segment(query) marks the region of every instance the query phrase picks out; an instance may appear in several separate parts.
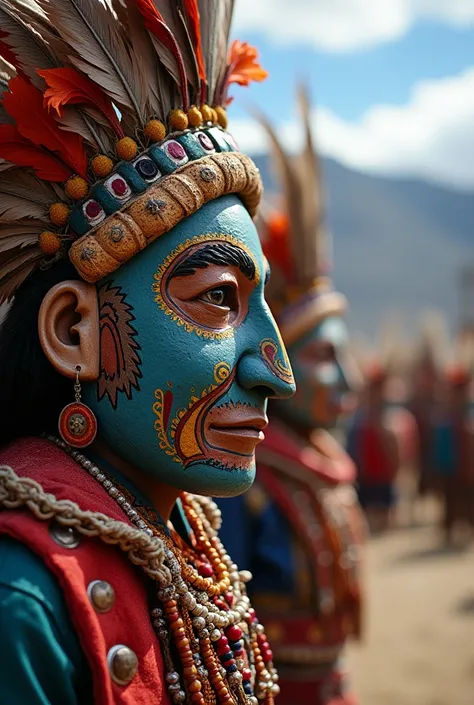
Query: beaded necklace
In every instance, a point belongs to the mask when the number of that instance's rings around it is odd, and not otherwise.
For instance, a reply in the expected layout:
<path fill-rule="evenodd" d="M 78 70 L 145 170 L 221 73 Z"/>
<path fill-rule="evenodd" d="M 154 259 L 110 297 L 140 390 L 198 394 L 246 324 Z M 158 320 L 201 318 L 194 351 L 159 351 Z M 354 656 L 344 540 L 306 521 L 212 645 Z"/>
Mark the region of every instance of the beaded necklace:
<path fill-rule="evenodd" d="M 129 491 L 123 487 L 104 469 L 100 468 L 80 452 L 53 436 L 46 437 L 67 453 L 91 475 L 115 501 L 131 522 L 150 536 L 159 536 L 164 544 L 165 565 L 168 569 L 168 578 L 159 583 L 157 593 L 158 605 L 151 610 L 152 622 L 164 656 L 168 692 L 174 704 L 215 705 L 273 705 L 275 696 L 279 693 L 278 676 L 273 664 L 273 656 L 263 628 L 250 605 L 245 586 L 252 576 L 248 571 L 239 571 L 225 550 L 217 534 L 220 524 L 220 511 L 211 499 L 182 493 L 181 500 L 185 515 L 192 530 L 193 547 L 181 540 L 174 531 L 168 531 L 152 509 L 138 505 Z"/>

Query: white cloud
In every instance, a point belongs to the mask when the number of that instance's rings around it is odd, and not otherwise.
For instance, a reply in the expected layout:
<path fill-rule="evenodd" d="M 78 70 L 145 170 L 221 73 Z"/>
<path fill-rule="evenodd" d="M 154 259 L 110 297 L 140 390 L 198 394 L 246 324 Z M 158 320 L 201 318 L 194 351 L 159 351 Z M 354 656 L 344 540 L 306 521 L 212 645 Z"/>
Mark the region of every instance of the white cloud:
<path fill-rule="evenodd" d="M 336 52 L 353 51 L 379 43 L 398 39 L 404 35 L 419 18 L 435 19 L 456 26 L 474 25 L 474 0 L 289 0 L 237 0 L 235 8 L 234 32 L 243 37 L 246 31 L 256 30 L 283 44 L 303 43 L 327 51 Z"/>
<path fill-rule="evenodd" d="M 457 76 L 438 80 L 420 82 L 414 87 L 410 101 L 404 106 L 373 106 L 356 123 L 347 122 L 322 106 L 313 114 L 314 128 L 320 150 L 324 155 L 332 157 L 349 167 L 375 173 L 419 177 L 462 188 L 474 188 L 474 66 Z M 251 154 L 266 151 L 267 140 L 260 126 L 250 119 L 232 120 L 231 129 L 243 149 Z M 301 145 L 302 132 L 296 114 L 292 121 L 278 126 L 280 135 L 285 143 L 295 149 Z"/>

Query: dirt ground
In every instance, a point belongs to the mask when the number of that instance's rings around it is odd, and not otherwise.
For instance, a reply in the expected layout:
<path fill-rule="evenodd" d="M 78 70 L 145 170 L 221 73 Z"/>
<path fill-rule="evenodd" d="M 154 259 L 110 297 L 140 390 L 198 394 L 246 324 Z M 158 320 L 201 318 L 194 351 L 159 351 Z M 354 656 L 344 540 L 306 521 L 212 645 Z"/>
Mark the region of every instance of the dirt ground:
<path fill-rule="evenodd" d="M 366 633 L 362 644 L 350 646 L 349 661 L 361 705 L 474 705 L 474 545 L 453 550 L 442 548 L 433 520 L 438 508 L 423 506 L 423 522 L 417 527 L 397 529 L 387 535 L 370 540 L 366 562 L 368 601 L 366 613 Z"/>

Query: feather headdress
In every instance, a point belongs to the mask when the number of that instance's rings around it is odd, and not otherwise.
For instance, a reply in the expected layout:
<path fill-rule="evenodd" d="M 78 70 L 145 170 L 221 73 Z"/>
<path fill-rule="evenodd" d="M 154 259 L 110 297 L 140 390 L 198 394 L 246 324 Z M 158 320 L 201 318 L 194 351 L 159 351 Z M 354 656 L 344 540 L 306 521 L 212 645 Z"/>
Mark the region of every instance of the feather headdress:
<path fill-rule="evenodd" d="M 0 251 L 0 303 L 12 297 L 25 278 L 38 267 L 47 265 L 68 253 L 83 279 L 97 281 L 210 199 L 227 192 L 238 192 L 253 215 L 260 196 L 259 174 L 249 159 L 240 153 L 226 129 L 229 84 L 263 80 L 267 74 L 258 66 L 256 50 L 237 41 L 228 51 L 228 38 L 234 0 L 0 0 Z M 197 181 L 193 204 L 178 194 L 180 179 Z"/>
<path fill-rule="evenodd" d="M 289 344 L 324 317 L 343 313 L 346 307 L 344 296 L 332 291 L 329 275 L 329 263 L 328 240 L 324 222 L 324 203 L 319 160 L 314 144 L 311 128 L 310 104 L 307 92 L 301 87 L 298 92 L 298 101 L 302 117 L 305 139 L 302 152 L 298 156 L 289 155 L 270 123 L 262 114 L 258 117 L 269 138 L 283 190 L 283 210 L 272 209 L 269 205 L 261 212 L 259 231 L 261 235 L 264 252 L 271 265 L 272 276 L 267 293 L 267 297 L 278 319 L 285 342 Z"/>

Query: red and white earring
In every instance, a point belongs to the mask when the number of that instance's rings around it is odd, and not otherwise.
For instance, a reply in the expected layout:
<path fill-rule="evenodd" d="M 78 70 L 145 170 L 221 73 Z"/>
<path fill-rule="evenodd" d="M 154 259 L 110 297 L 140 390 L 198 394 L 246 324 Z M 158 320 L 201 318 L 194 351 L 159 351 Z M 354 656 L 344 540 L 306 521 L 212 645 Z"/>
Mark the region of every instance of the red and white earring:
<path fill-rule="evenodd" d="M 78 364 L 76 367 L 76 378 L 74 386 L 75 396 L 75 402 L 68 404 L 61 412 L 58 425 L 61 438 L 69 445 L 75 448 L 84 448 L 90 445 L 94 440 L 97 433 L 97 420 L 91 409 L 81 401 L 81 387 L 79 377 L 81 368 Z"/>

